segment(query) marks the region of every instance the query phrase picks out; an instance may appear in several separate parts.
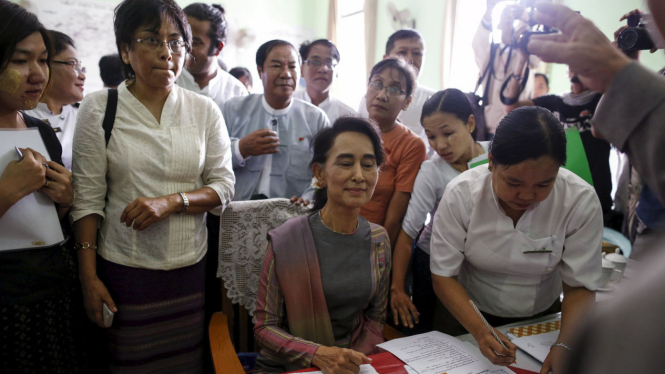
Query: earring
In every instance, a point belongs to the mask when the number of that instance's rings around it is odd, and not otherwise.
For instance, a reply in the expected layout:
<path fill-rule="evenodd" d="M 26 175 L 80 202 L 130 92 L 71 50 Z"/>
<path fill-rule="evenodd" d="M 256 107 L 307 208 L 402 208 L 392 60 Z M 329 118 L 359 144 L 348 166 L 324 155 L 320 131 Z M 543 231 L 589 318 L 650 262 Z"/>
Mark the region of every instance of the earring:
<path fill-rule="evenodd" d="M 128 60 L 126 59 L 123 60 L 125 61 L 123 62 L 128 63 Z"/>

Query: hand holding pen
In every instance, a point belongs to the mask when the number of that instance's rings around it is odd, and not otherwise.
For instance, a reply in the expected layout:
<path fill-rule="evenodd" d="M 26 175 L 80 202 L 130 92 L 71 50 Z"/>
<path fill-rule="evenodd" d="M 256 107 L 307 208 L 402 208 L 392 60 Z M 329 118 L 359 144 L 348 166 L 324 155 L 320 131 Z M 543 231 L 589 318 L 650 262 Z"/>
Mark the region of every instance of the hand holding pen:
<path fill-rule="evenodd" d="M 490 360 L 494 365 L 507 366 L 515 363 L 516 351 L 517 347 L 508 339 L 502 334 L 494 329 L 487 321 L 482 314 L 470 299 L 469 302 L 487 328 L 487 332 L 480 336 L 475 336 L 482 354 Z"/>

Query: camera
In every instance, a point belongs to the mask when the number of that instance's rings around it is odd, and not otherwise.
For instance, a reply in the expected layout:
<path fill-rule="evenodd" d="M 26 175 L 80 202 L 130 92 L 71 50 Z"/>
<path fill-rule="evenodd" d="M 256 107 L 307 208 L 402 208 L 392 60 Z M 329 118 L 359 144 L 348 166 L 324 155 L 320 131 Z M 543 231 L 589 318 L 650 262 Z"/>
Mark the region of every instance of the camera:
<path fill-rule="evenodd" d="M 534 20 L 533 15 L 535 11 L 535 4 L 536 0 L 519 0 L 518 4 L 524 8 L 528 15 L 528 25 L 529 29 L 518 35 L 514 35 L 511 45 L 512 48 L 518 48 L 528 54 L 527 46 L 532 35 L 557 33 L 557 30 L 545 25 L 540 25 Z M 521 27 L 524 23 L 522 19 L 522 14 L 514 13 L 515 20 L 513 25 L 513 29 L 516 30 Z"/>
<path fill-rule="evenodd" d="M 654 44 L 646 28 L 645 21 L 642 15 L 638 14 L 633 14 L 628 17 L 627 22 L 629 27 L 621 32 L 618 36 L 617 40 L 617 44 L 620 49 L 626 51 L 649 50 L 653 48 Z"/>

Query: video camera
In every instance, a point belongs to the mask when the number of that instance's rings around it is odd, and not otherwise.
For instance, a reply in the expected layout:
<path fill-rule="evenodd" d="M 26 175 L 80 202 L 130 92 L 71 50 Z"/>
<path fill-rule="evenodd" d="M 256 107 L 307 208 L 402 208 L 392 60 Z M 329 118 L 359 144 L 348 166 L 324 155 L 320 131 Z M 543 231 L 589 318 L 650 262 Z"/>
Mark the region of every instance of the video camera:
<path fill-rule="evenodd" d="M 618 35 L 617 44 L 620 49 L 627 52 L 641 50 L 649 50 L 654 48 L 654 44 L 646 28 L 645 21 L 642 14 L 631 14 L 627 20 L 628 28 L 624 30 Z"/>

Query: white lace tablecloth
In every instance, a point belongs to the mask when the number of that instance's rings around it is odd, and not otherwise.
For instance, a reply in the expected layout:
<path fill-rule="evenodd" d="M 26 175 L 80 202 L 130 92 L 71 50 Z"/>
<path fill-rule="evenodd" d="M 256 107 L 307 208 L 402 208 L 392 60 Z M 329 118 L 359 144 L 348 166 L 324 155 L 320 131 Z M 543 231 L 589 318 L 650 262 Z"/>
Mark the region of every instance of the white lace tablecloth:
<path fill-rule="evenodd" d="M 278 227 L 290 218 L 307 213 L 309 208 L 290 203 L 289 199 L 270 199 L 266 200 L 231 202 L 221 216 L 221 222 L 219 244 L 219 256 L 217 276 L 222 278 L 229 298 L 232 302 L 242 305 L 253 315 L 256 305 L 263 262 L 268 243 L 267 236 L 268 232 Z"/>

